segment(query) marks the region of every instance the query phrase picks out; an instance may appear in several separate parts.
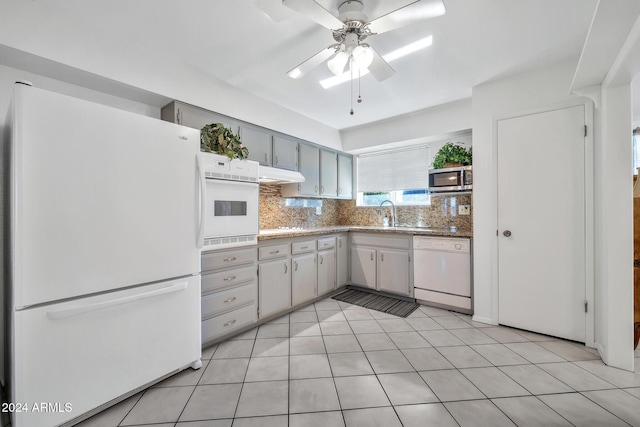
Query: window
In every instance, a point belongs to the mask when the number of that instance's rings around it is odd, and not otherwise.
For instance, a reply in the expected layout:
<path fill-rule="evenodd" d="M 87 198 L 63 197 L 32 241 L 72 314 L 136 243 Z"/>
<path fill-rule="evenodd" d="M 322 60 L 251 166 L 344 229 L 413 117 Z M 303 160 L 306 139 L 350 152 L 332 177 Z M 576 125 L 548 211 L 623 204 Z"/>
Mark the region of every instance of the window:
<path fill-rule="evenodd" d="M 428 168 L 430 161 L 430 149 L 427 145 L 382 152 L 364 154 L 357 156 L 357 206 L 377 206 L 385 200 L 390 200 L 397 205 L 430 205 L 430 196 L 428 190 Z"/>

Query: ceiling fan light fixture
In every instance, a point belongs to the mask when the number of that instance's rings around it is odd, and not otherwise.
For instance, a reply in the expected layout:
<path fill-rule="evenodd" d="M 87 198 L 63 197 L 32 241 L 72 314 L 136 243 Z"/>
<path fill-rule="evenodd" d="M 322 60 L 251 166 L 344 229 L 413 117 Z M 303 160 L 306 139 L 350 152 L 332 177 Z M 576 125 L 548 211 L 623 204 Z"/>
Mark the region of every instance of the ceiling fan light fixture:
<path fill-rule="evenodd" d="M 296 79 L 302 76 L 302 72 L 299 67 L 298 69 L 297 67 L 288 72 L 287 75 L 292 78 Z"/>
<path fill-rule="evenodd" d="M 343 74 L 346 65 L 349 59 L 349 54 L 343 51 L 339 51 L 334 57 L 327 62 L 327 65 L 330 71 L 337 76 Z"/>
<path fill-rule="evenodd" d="M 373 60 L 374 55 L 372 50 L 368 46 L 358 45 L 353 49 L 352 54 L 353 59 L 357 68 L 361 70 L 366 69 L 370 66 Z"/>

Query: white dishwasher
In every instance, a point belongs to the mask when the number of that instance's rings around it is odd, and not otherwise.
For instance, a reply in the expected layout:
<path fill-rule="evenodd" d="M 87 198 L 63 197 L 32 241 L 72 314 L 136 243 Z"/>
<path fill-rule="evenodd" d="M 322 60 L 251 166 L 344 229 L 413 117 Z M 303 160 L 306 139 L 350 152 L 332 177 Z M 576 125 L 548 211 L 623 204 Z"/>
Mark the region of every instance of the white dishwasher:
<path fill-rule="evenodd" d="M 469 314 L 473 313 L 471 290 L 471 240 L 464 238 L 458 238 L 414 236 L 413 241 L 414 263 L 414 297 L 419 302 Z"/>

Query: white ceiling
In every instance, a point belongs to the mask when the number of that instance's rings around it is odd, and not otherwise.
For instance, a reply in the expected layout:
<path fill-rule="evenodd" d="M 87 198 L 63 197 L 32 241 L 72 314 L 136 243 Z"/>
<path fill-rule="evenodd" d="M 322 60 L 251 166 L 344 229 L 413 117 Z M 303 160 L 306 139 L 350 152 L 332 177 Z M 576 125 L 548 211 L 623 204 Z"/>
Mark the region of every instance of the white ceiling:
<path fill-rule="evenodd" d="M 532 68 L 537 68 L 569 59 L 577 62 L 587 34 L 597 0 L 443 0 L 447 11 L 445 15 L 370 38 L 369 43 L 383 55 L 414 40 L 433 35 L 433 46 L 392 63 L 397 75 L 379 83 L 369 74 L 361 80 L 363 103 L 355 105 L 355 115 L 349 116 L 350 91 L 348 82 L 325 91 L 318 81 L 332 75 L 324 64 L 298 80 L 288 78 L 287 71 L 333 42 L 330 31 L 281 5 L 279 0 L 260 0 L 286 15 L 286 19 L 274 22 L 255 4 L 256 0 L 180 0 L 121 0 L 99 1 L 75 0 L 39 0 L 69 18 L 83 22 L 119 43 L 133 44 L 184 62 L 222 81 L 338 129 L 353 127 L 408 113 L 451 101 L 470 97 L 473 85 Z M 412 0 L 363 0 L 370 19 L 412 2 Z M 337 0 L 316 0 L 337 15 Z"/>

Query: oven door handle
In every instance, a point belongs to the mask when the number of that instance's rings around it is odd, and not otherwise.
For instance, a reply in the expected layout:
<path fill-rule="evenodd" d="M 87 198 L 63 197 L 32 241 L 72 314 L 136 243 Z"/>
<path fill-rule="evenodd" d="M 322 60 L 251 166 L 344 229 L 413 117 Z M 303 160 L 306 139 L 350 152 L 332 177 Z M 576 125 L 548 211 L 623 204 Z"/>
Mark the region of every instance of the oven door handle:
<path fill-rule="evenodd" d="M 200 198 L 199 202 L 200 204 L 200 214 L 198 227 L 198 231 L 196 243 L 197 248 L 200 249 L 203 247 L 204 243 L 205 220 L 206 214 L 206 179 L 200 155 L 196 155 L 197 165 L 197 171 L 199 180 Z M 197 205 L 196 208 L 197 211 Z"/>

